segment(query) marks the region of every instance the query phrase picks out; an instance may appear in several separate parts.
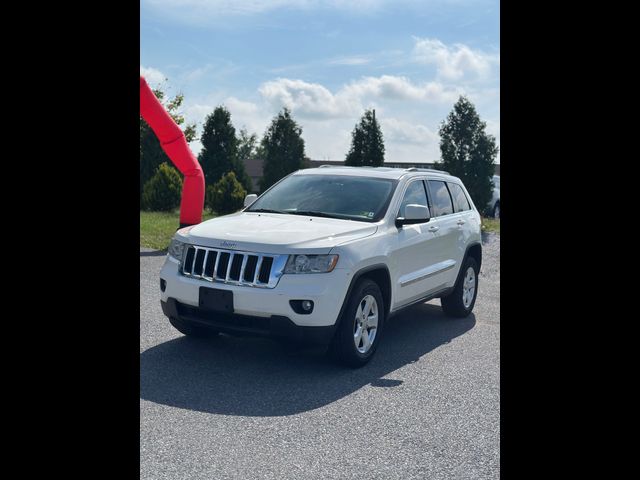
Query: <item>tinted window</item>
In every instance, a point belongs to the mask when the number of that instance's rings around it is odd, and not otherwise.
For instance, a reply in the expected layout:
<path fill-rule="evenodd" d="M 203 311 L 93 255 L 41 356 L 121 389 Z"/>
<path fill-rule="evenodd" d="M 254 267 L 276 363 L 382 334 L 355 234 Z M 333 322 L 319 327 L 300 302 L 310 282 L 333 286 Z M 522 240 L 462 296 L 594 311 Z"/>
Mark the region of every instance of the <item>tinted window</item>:
<path fill-rule="evenodd" d="M 384 216 L 397 182 L 393 180 L 377 178 L 370 178 L 358 176 L 298 174 L 289 176 L 264 194 L 245 211 L 272 211 L 285 214 L 319 216 L 339 218 L 362 221 L 377 221 Z"/>
<path fill-rule="evenodd" d="M 470 205 L 463 190 L 458 184 L 448 183 L 448 185 L 453 201 L 456 212 L 471 210 Z"/>
<path fill-rule="evenodd" d="M 433 211 L 433 216 L 436 217 L 453 213 L 453 206 L 449 192 L 444 182 L 440 181 L 429 180 L 429 187 L 432 195 Z"/>
<path fill-rule="evenodd" d="M 415 181 L 410 183 L 406 191 L 402 202 L 400 207 L 398 216 L 403 217 L 405 216 L 405 209 L 406 205 L 411 204 L 416 204 L 428 207 L 426 194 L 424 186 L 422 181 Z"/>

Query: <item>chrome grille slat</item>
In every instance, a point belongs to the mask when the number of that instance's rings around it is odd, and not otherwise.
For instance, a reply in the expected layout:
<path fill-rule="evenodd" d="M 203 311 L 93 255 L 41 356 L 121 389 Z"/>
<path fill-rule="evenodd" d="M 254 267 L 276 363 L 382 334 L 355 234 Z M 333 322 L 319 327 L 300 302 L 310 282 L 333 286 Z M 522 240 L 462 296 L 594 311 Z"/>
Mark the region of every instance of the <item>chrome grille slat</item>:
<path fill-rule="evenodd" d="M 244 255 L 240 271 L 239 280 L 241 282 L 243 282 L 245 269 L 249 258 L 249 255 Z"/>
<path fill-rule="evenodd" d="M 212 279 L 215 279 L 217 276 L 218 267 L 219 265 L 219 261 L 221 256 L 221 252 L 219 251 L 217 251 L 216 259 L 214 267 L 212 274 Z"/>
<path fill-rule="evenodd" d="M 206 269 L 207 261 L 209 254 L 210 250 L 205 250 L 205 254 L 202 267 L 202 273 L 201 277 L 204 278 L 206 278 Z"/>
<path fill-rule="evenodd" d="M 254 284 L 258 284 L 259 283 L 258 281 L 261 268 L 263 259 L 263 256 L 261 255 L 258 256 L 258 261 L 257 263 L 253 281 Z"/>
<path fill-rule="evenodd" d="M 213 283 L 220 283 L 241 286 L 264 288 L 275 288 L 284 271 L 288 255 L 266 254 L 221 249 L 191 245 L 185 251 L 184 259 L 180 266 L 180 271 L 184 276 Z M 223 254 L 228 257 L 226 264 L 226 270 L 221 278 L 219 275 L 220 259 Z M 265 283 L 260 281 L 263 263 L 268 270 L 268 261 L 272 263 L 268 273 L 264 272 L 262 278 L 268 277 L 269 281 Z M 255 272 L 250 271 L 246 272 L 249 257 L 257 257 L 251 262 L 255 262 Z M 213 265 L 211 276 L 208 275 L 207 266 L 209 259 Z M 232 275 L 232 270 L 238 273 L 239 266 L 239 275 Z M 248 273 L 250 278 L 245 278 L 245 272 Z M 270 259 L 266 262 L 262 262 L 266 258 Z M 197 261 L 200 254 L 201 262 Z M 233 269 L 234 259 L 236 267 Z"/>
<path fill-rule="evenodd" d="M 235 256 L 235 253 L 231 253 L 228 260 L 226 272 L 225 282 L 229 282 L 230 276 L 230 275 L 232 268 L 233 260 Z"/>

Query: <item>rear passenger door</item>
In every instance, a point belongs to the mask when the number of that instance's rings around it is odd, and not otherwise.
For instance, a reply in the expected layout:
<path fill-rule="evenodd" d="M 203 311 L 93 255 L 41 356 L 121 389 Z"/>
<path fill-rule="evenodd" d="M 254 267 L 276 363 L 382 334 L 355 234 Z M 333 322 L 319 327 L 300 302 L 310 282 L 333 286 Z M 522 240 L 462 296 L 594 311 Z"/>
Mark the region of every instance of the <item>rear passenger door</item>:
<path fill-rule="evenodd" d="M 438 276 L 443 287 L 450 287 L 454 285 L 464 253 L 461 239 L 463 226 L 465 221 L 462 212 L 456 213 L 452 197 L 447 182 L 443 180 L 429 179 L 427 184 L 432 204 L 433 223 L 437 226 L 435 247 L 441 254 L 441 269 Z"/>
<path fill-rule="evenodd" d="M 464 190 L 459 184 L 452 182 L 447 182 L 447 186 L 451 195 L 453 201 L 454 211 L 452 218 L 455 219 L 458 230 L 456 238 L 457 242 L 457 251 L 460 256 L 460 262 L 461 262 L 474 231 L 477 229 L 477 221 L 475 218 L 475 213 L 472 209 L 471 204 Z M 453 282 L 457 276 L 457 268 Z"/>

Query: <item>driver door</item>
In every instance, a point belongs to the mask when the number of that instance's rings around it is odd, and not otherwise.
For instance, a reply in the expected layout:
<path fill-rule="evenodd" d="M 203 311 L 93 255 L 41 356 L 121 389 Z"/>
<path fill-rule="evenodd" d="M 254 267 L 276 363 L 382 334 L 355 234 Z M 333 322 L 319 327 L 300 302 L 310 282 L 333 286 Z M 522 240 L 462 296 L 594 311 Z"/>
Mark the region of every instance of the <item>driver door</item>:
<path fill-rule="evenodd" d="M 391 262 L 394 267 L 392 282 L 394 282 L 394 309 L 410 303 L 439 288 L 440 279 L 430 274 L 441 257 L 434 247 L 437 228 L 432 220 L 425 223 L 401 226 L 392 238 L 391 257 Z M 423 179 L 416 179 L 407 184 L 396 218 L 404 215 L 404 208 L 409 204 L 416 204 L 430 207 Z"/>

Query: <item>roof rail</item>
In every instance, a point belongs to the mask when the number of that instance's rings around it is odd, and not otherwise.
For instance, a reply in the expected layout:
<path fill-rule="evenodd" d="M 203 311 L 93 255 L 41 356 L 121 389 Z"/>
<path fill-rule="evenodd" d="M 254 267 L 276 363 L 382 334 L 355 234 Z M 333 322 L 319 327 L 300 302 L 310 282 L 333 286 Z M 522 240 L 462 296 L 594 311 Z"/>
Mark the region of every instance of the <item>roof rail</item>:
<path fill-rule="evenodd" d="M 433 172 L 445 174 L 449 175 L 449 172 L 432 168 L 423 168 L 412 167 L 405 169 L 405 171 L 412 172 Z"/>

